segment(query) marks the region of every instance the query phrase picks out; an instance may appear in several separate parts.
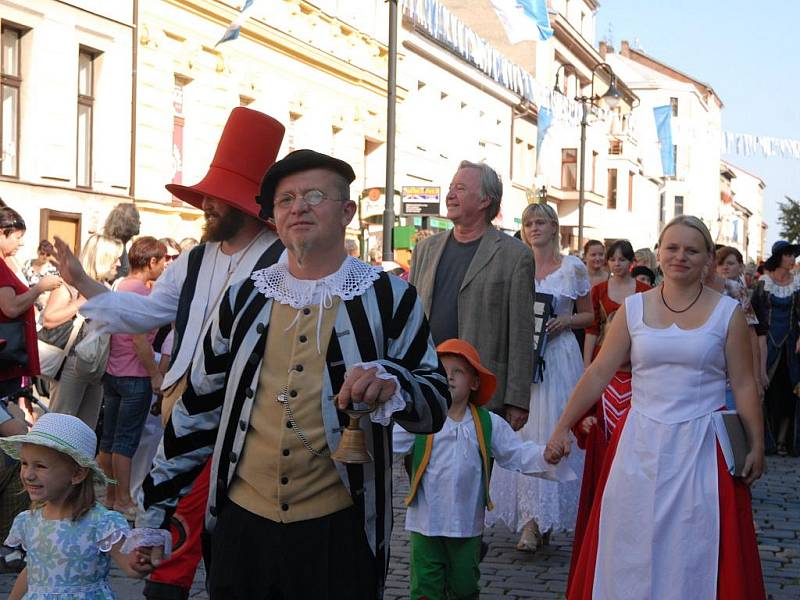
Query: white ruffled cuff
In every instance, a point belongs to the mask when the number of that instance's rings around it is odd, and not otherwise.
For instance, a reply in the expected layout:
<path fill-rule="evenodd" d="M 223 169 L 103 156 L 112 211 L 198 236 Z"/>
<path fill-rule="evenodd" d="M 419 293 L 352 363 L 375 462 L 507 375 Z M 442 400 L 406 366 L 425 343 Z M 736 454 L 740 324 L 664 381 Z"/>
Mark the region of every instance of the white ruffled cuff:
<path fill-rule="evenodd" d="M 166 529 L 146 528 L 136 528 L 126 532 L 126 538 L 121 548 L 121 553 L 128 554 L 140 547 L 155 547 L 164 546 L 163 558 L 170 558 L 172 547 L 172 540 L 171 535 Z"/>
<path fill-rule="evenodd" d="M 365 369 L 377 368 L 376 377 L 382 380 L 395 382 L 395 391 L 388 401 L 382 404 L 379 404 L 377 409 L 369 415 L 372 422 L 384 426 L 388 426 L 394 413 L 400 411 L 405 410 L 407 403 L 404 392 L 397 377 L 387 372 L 384 366 L 378 362 L 372 361 L 353 365 Z"/>

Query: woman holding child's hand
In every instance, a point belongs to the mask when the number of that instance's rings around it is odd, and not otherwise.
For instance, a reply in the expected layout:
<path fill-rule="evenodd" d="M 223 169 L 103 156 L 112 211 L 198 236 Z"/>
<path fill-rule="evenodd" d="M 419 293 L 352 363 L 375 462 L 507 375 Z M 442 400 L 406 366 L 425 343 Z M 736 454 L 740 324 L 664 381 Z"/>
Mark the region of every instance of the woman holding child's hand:
<path fill-rule="evenodd" d="M 714 243 L 704 223 L 693 216 L 679 216 L 669 223 L 660 234 L 658 258 L 665 277 L 660 287 L 628 297 L 611 324 L 600 353 L 578 383 L 547 444 L 545 460 L 555 464 L 570 452 L 569 432 L 600 395 L 620 365 L 630 360 L 633 376 L 633 392 L 630 410 L 621 418 L 611 438 L 583 543 L 572 550 L 579 555 L 568 584 L 567 599 L 640 598 L 668 595 L 683 598 L 765 598 L 748 486 L 762 475 L 764 464 L 763 426 L 758 392 L 753 374 L 748 328 L 737 302 L 703 286 L 703 273 L 712 266 Z M 725 407 L 726 376 L 730 379 L 738 411 L 751 449 L 742 479 L 732 477 L 716 436 L 713 414 Z M 720 552 L 720 548 L 736 548 L 736 553 Z"/>

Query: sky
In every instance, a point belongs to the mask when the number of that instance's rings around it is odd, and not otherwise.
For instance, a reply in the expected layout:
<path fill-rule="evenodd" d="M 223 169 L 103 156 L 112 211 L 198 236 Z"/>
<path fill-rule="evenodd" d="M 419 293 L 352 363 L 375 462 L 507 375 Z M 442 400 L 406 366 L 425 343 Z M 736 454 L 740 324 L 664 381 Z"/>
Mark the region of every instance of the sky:
<path fill-rule="evenodd" d="M 637 45 L 649 55 L 711 86 L 723 101 L 722 130 L 800 140 L 800 49 L 797 45 L 797 27 L 800 22 L 800 0 L 602 0 L 601 0 L 597 18 L 597 40 L 611 38 L 617 51 L 623 39 Z M 768 225 L 767 254 L 772 243 L 779 238 L 778 205 L 787 195 L 800 201 L 800 160 L 776 157 L 723 155 L 723 159 L 760 177 L 766 184 L 764 195 L 764 216 Z"/>

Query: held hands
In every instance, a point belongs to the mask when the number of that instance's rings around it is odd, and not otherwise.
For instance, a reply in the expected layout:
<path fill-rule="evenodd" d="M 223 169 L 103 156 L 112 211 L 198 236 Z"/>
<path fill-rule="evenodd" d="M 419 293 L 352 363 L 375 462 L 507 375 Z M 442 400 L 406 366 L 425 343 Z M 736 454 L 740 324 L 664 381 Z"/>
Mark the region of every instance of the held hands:
<path fill-rule="evenodd" d="M 569 455 L 571 448 L 571 441 L 569 431 L 562 431 L 556 430 L 551 437 L 546 446 L 544 453 L 544 457 L 547 462 L 554 465 L 559 463 L 561 459 Z"/>
<path fill-rule="evenodd" d="M 337 401 L 337 408 L 341 410 L 346 409 L 351 403 L 364 403 L 371 407 L 387 402 L 393 395 L 396 389 L 396 383 L 392 380 L 385 380 L 378 377 L 378 368 L 374 367 L 366 369 L 357 365 L 346 372 L 344 382 L 338 394 Z"/>
<path fill-rule="evenodd" d="M 143 546 L 137 548 L 129 554 L 129 568 L 139 576 L 143 577 L 149 574 L 159 565 L 162 559 L 164 550 L 163 546 Z"/>

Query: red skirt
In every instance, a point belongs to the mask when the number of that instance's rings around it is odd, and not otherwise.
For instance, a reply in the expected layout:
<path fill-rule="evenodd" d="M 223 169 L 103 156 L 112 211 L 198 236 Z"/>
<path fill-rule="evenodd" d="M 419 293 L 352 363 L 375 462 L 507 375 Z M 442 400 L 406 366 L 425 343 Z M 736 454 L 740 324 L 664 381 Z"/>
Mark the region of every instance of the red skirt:
<path fill-rule="evenodd" d="M 734 478 L 728 473 L 724 457 L 717 443 L 720 523 L 719 562 L 717 589 L 717 598 L 724 600 L 764 600 L 765 594 L 760 561 L 753 522 L 750 489 L 740 480 Z M 588 520 L 582 535 L 582 542 L 573 547 L 579 552 L 577 557 L 573 556 L 567 591 L 567 600 L 592 600 L 602 497 L 619 440 L 627 415 L 622 418 L 608 445 L 598 479 L 593 491 L 594 498 Z"/>
<path fill-rule="evenodd" d="M 581 547 L 593 504 L 601 474 L 608 445 L 607 431 L 615 432 L 630 406 L 630 400 L 632 377 L 630 372 L 622 371 L 616 374 L 595 406 L 593 413 L 597 421 L 588 434 L 580 430 L 580 422 L 573 430 L 580 448 L 586 449 L 578 511 L 576 521 L 568 581 L 572 581 Z M 583 417 L 592 415 L 592 410 Z M 607 414 L 613 421 L 606 418 Z"/>

